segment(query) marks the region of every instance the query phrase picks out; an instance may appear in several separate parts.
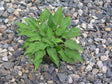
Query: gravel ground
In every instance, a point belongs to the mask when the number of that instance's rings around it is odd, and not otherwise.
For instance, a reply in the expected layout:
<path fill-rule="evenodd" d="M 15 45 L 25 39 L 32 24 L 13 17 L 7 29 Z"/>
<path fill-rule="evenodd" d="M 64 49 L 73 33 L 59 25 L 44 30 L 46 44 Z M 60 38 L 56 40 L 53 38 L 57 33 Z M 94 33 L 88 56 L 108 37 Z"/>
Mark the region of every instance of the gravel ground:
<path fill-rule="evenodd" d="M 0 84 L 112 84 L 112 0 L 0 0 Z M 53 13 L 59 6 L 62 6 L 64 16 L 71 16 L 72 18 L 72 22 L 70 27 L 79 27 L 81 30 L 82 35 L 74 39 L 75 40 L 82 45 L 82 46 L 85 51 L 85 53 L 80 53 L 84 60 L 84 63 L 82 64 L 77 61 L 77 64 L 72 64 L 61 61 L 60 63 L 60 67 L 59 69 L 52 63 L 47 62 L 43 62 L 37 70 L 36 72 L 33 71 L 34 67 L 30 62 L 29 64 L 28 58 L 27 56 L 23 57 L 24 51 L 21 47 L 23 45 L 25 38 L 17 35 L 16 26 L 13 24 L 19 21 L 25 22 L 23 20 L 24 17 L 33 17 L 38 19 L 43 9 L 46 7 Z"/>

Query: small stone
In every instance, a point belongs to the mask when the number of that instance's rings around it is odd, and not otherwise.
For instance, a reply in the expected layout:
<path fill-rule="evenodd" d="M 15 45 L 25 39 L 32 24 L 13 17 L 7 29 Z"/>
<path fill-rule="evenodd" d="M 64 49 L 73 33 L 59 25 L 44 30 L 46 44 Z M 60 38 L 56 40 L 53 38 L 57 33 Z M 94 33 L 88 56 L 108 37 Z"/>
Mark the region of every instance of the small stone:
<path fill-rule="evenodd" d="M 68 78 L 68 83 L 71 83 L 69 84 L 73 83 L 72 77 L 70 75 Z"/>
<path fill-rule="evenodd" d="M 6 33 L 13 33 L 13 31 L 8 29 L 7 28 Z"/>
<path fill-rule="evenodd" d="M 15 10 L 13 14 L 16 16 L 19 16 L 19 11 Z"/>
<path fill-rule="evenodd" d="M 43 76 L 44 78 L 48 80 L 52 79 L 51 78 L 51 75 L 49 73 L 45 72 L 44 71 Z"/>
<path fill-rule="evenodd" d="M 92 66 L 90 65 L 88 65 L 85 70 L 86 72 L 87 70 L 87 72 L 92 70 Z"/>
<path fill-rule="evenodd" d="M 80 8 L 78 11 L 78 13 L 81 17 L 83 13 L 83 12 Z"/>
<path fill-rule="evenodd" d="M 109 69 L 106 73 L 106 77 L 108 78 L 112 77 L 112 73 Z"/>
<path fill-rule="evenodd" d="M 8 57 L 7 56 L 3 56 L 5 57 L 2 57 L 2 60 L 7 62 L 8 61 Z"/>
<path fill-rule="evenodd" d="M 103 61 L 104 61 L 108 60 L 108 56 L 102 56 L 99 58 Z"/>
<path fill-rule="evenodd" d="M 98 38 L 94 38 L 95 41 L 100 41 L 100 39 Z"/>
<path fill-rule="evenodd" d="M 8 18 L 11 23 L 14 19 L 14 17 L 13 16 L 9 16 Z"/>
<path fill-rule="evenodd" d="M 13 56 L 16 57 L 17 57 L 21 55 L 21 51 L 20 50 L 16 50 Z"/>
<path fill-rule="evenodd" d="M 72 74 L 71 76 L 75 82 L 79 80 L 80 76 L 76 74 Z"/>
<path fill-rule="evenodd" d="M 99 48 L 96 48 L 95 51 L 96 54 L 100 53 L 99 52 Z"/>
<path fill-rule="evenodd" d="M 53 84 L 55 83 L 51 80 L 46 82 L 49 84 Z"/>
<path fill-rule="evenodd" d="M 6 18 L 7 16 L 8 18 L 8 14 L 6 10 L 2 16 Z"/>
<path fill-rule="evenodd" d="M 79 2 L 77 6 L 78 8 L 82 8 L 83 7 L 83 3 Z"/>
<path fill-rule="evenodd" d="M 0 10 L 5 10 L 3 6 L 0 6 Z"/>
<path fill-rule="evenodd" d="M 22 76 L 22 72 L 20 70 L 18 73 L 19 76 Z"/>
<path fill-rule="evenodd" d="M 75 68 L 71 67 L 73 66 L 67 65 L 67 67 L 69 70 L 73 70 Z"/>
<path fill-rule="evenodd" d="M 13 13 L 14 11 L 14 9 L 13 8 L 9 8 L 7 9 L 8 13 Z"/>
<path fill-rule="evenodd" d="M 6 26 L 2 24 L 0 26 L 0 33 L 2 33 L 6 30 Z"/>
<path fill-rule="evenodd" d="M 101 70 L 104 74 L 105 73 L 107 72 L 107 66 L 103 66 Z"/>
<path fill-rule="evenodd" d="M 30 80 L 34 81 L 35 79 L 35 75 L 31 73 L 30 73 L 28 77 L 29 77 Z"/>
<path fill-rule="evenodd" d="M 97 64 L 100 69 L 104 66 L 103 65 L 102 61 L 98 61 Z"/>
<path fill-rule="evenodd" d="M 63 82 L 67 79 L 67 75 L 63 73 L 59 73 L 58 76 L 60 81 Z"/>
<path fill-rule="evenodd" d="M 82 28 L 87 28 L 86 23 L 82 23 L 81 27 L 82 25 Z"/>
<path fill-rule="evenodd" d="M 92 71 L 93 75 L 96 75 L 97 74 L 99 70 L 97 69 L 93 69 Z"/>
<path fill-rule="evenodd" d="M 4 78 L 6 78 L 6 81 L 11 79 L 12 78 L 11 75 L 8 75 Z"/>
<path fill-rule="evenodd" d="M 0 16 L 2 16 L 4 12 L 1 10 L 0 11 Z"/>
<path fill-rule="evenodd" d="M 70 16 L 71 18 L 72 14 L 68 13 L 63 14 L 66 16 L 64 17 L 69 17 Z"/>
<path fill-rule="evenodd" d="M 94 75 L 90 75 L 90 73 L 87 77 L 87 80 L 90 81 L 94 81 Z"/>
<path fill-rule="evenodd" d="M 104 31 L 110 32 L 112 30 L 110 29 L 112 28 L 108 27 L 104 29 L 106 30 Z"/>
<path fill-rule="evenodd" d="M 14 51 L 13 47 L 8 47 L 9 52 L 10 51 Z"/>
<path fill-rule="evenodd" d="M 14 65 L 14 63 L 10 62 L 4 62 L 2 65 L 7 69 L 9 69 L 13 67 Z"/>
<path fill-rule="evenodd" d="M 40 4 L 40 0 L 36 0 L 35 2 L 37 5 Z"/>
<path fill-rule="evenodd" d="M 15 82 L 16 79 L 14 78 L 12 78 L 11 82 Z"/>

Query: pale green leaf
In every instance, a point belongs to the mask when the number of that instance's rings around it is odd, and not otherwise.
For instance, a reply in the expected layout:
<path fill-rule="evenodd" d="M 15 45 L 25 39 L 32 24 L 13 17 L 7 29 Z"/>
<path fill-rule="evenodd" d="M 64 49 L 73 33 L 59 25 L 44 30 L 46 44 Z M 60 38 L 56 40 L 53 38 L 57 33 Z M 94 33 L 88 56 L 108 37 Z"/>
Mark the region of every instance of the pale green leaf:
<path fill-rule="evenodd" d="M 29 53 L 34 53 L 40 50 L 44 50 L 48 45 L 49 47 L 49 45 L 43 42 L 35 42 L 31 44 L 30 44 L 25 53 L 25 55 Z"/>
<path fill-rule="evenodd" d="M 73 58 L 81 62 L 82 64 L 83 62 L 83 60 L 80 55 L 78 51 L 76 50 L 72 50 L 68 48 L 65 48 L 65 55 L 69 56 L 68 57 L 73 59 Z"/>
<path fill-rule="evenodd" d="M 61 22 L 63 18 L 62 7 L 60 6 L 55 13 L 53 19 L 53 21 L 56 26 L 60 24 L 61 24 Z"/>
<path fill-rule="evenodd" d="M 66 55 L 65 54 L 63 50 L 64 49 L 62 49 L 57 52 L 60 54 L 60 58 L 64 61 L 72 63 L 75 63 L 74 58 L 70 58 Z"/>
<path fill-rule="evenodd" d="M 64 41 L 66 42 L 64 43 L 66 47 L 71 48 L 69 49 L 74 49 L 83 51 L 84 53 L 84 51 L 81 46 L 74 41 L 70 40 L 66 40 L 68 41 Z"/>
<path fill-rule="evenodd" d="M 52 16 L 52 15 L 46 7 L 40 16 L 39 19 L 39 20 L 42 24 L 44 22 L 50 17 L 48 16 Z"/>
<path fill-rule="evenodd" d="M 31 20 L 27 18 L 24 18 L 25 21 L 28 25 L 33 31 L 37 31 L 37 27 L 33 24 Z"/>
<path fill-rule="evenodd" d="M 51 47 L 54 47 L 53 41 L 52 43 L 48 38 L 44 38 L 43 36 L 42 41 L 46 43 Z"/>
<path fill-rule="evenodd" d="M 37 51 L 35 54 L 33 62 L 35 67 L 34 71 L 35 70 L 39 67 L 39 66 L 42 61 L 43 57 L 44 55 L 45 57 L 45 50 L 39 50 L 41 51 Z"/>
<path fill-rule="evenodd" d="M 59 59 L 55 48 L 47 48 L 47 52 L 49 56 L 49 57 L 57 66 L 58 68 L 59 66 Z"/>
<path fill-rule="evenodd" d="M 31 17 L 29 17 L 29 19 L 37 29 L 39 28 L 39 24 L 37 20 Z"/>
<path fill-rule="evenodd" d="M 48 28 L 48 26 L 44 23 L 43 23 L 40 25 L 39 32 L 42 36 L 45 36 L 47 32 Z"/>
<path fill-rule="evenodd" d="M 52 30 L 55 30 L 56 28 L 56 26 L 53 21 L 53 16 L 50 16 L 47 23 L 50 28 L 52 28 Z"/>
<path fill-rule="evenodd" d="M 71 28 L 70 30 L 65 32 L 62 36 L 63 38 L 68 39 L 73 38 L 82 34 L 78 33 L 80 32 L 80 29 L 78 28 Z"/>
<path fill-rule="evenodd" d="M 28 36 L 30 37 L 29 41 L 37 41 L 35 40 L 41 41 L 41 37 L 39 33 L 37 32 L 34 33 Z"/>
<path fill-rule="evenodd" d="M 68 29 L 69 24 L 70 26 L 71 21 L 71 17 L 65 17 L 62 21 L 60 26 L 61 27 L 57 28 L 56 32 L 56 36 L 61 36 L 66 30 L 67 29 Z"/>
<path fill-rule="evenodd" d="M 33 53 L 29 53 L 28 56 L 30 63 L 32 58 Z"/>
<path fill-rule="evenodd" d="M 28 47 L 30 43 L 33 43 L 29 41 L 29 39 L 28 37 L 25 41 L 23 46 L 21 47 L 24 48 Z"/>

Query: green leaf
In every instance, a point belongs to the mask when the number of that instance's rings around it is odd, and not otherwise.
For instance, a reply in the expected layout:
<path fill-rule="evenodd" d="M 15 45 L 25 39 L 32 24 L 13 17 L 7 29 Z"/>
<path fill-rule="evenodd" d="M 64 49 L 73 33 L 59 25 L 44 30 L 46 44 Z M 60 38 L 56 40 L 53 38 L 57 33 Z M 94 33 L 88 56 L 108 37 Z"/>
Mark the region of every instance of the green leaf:
<path fill-rule="evenodd" d="M 62 49 L 63 47 L 63 45 L 58 45 L 54 47 L 56 48 L 57 52 L 58 51 Z"/>
<path fill-rule="evenodd" d="M 74 41 L 70 40 L 66 40 L 68 41 L 64 41 L 66 42 L 64 43 L 66 47 L 71 48 L 69 49 L 74 49 L 83 51 L 84 53 L 84 51 L 81 46 Z"/>
<path fill-rule="evenodd" d="M 53 16 L 50 16 L 47 23 L 50 28 L 52 28 L 52 30 L 55 30 L 56 28 L 56 26 L 53 21 Z"/>
<path fill-rule="evenodd" d="M 34 33 L 29 35 L 30 38 L 29 41 L 37 41 L 35 40 L 41 41 L 41 37 L 39 33 L 37 32 Z"/>
<path fill-rule="evenodd" d="M 37 29 L 39 28 L 39 24 L 37 20 L 31 17 L 29 17 L 29 19 L 34 25 Z"/>
<path fill-rule="evenodd" d="M 43 36 L 42 41 L 46 43 L 51 47 L 54 47 L 53 41 L 52 43 L 48 38 L 44 38 Z"/>
<path fill-rule="evenodd" d="M 82 34 L 78 33 L 80 32 L 80 29 L 78 28 L 72 28 L 67 32 L 65 32 L 62 36 L 63 38 L 68 39 L 73 38 Z"/>
<path fill-rule="evenodd" d="M 45 36 L 47 32 L 48 28 L 48 26 L 44 23 L 43 23 L 40 25 L 39 32 L 42 36 Z"/>
<path fill-rule="evenodd" d="M 23 46 L 21 47 L 24 48 L 28 47 L 30 43 L 33 43 L 29 41 L 29 39 L 28 37 L 25 41 Z"/>
<path fill-rule="evenodd" d="M 55 13 L 53 19 L 53 21 L 56 26 L 60 24 L 63 18 L 62 7 L 60 6 Z"/>
<path fill-rule="evenodd" d="M 78 51 L 76 50 L 72 50 L 68 48 L 65 48 L 65 56 L 66 54 L 69 58 L 73 59 L 73 58 L 81 62 L 82 64 L 83 62 L 83 60 L 80 55 Z"/>
<path fill-rule="evenodd" d="M 70 24 L 71 22 L 71 17 L 65 17 L 62 21 L 60 26 L 56 31 L 56 36 L 61 36 L 66 30 Z"/>
<path fill-rule="evenodd" d="M 46 7 L 40 16 L 39 19 L 39 21 L 42 23 L 46 21 L 44 20 L 46 20 L 50 17 L 48 16 L 52 16 L 52 15 Z"/>
<path fill-rule="evenodd" d="M 57 52 L 60 54 L 60 58 L 64 61 L 72 63 L 75 63 L 74 58 L 70 58 L 66 55 L 65 54 L 63 50 L 62 48 L 61 50 Z"/>
<path fill-rule="evenodd" d="M 18 22 L 14 24 L 21 28 L 29 28 L 29 26 L 27 24 L 19 22 Z"/>
<path fill-rule="evenodd" d="M 47 52 L 50 58 L 57 66 L 58 68 L 59 66 L 59 59 L 55 48 L 47 48 Z"/>
<path fill-rule="evenodd" d="M 33 62 L 35 67 L 35 71 L 37 69 L 42 61 L 43 57 L 45 54 L 45 50 L 39 50 L 41 51 L 37 51 L 35 54 Z"/>
<path fill-rule="evenodd" d="M 33 53 L 29 53 L 28 56 L 30 63 L 32 58 Z"/>
<path fill-rule="evenodd" d="M 46 36 L 47 36 L 50 41 L 53 37 L 54 35 L 54 34 L 53 30 L 50 28 L 48 28 Z"/>
<path fill-rule="evenodd" d="M 58 43 L 64 43 L 62 42 L 64 41 L 59 38 L 55 38 L 55 42 Z"/>
<path fill-rule="evenodd" d="M 31 44 L 30 44 L 25 53 L 25 55 L 29 53 L 34 53 L 40 50 L 44 50 L 48 45 L 49 47 L 49 45 L 43 42 L 35 42 Z"/>
<path fill-rule="evenodd" d="M 37 27 L 33 24 L 35 23 L 32 23 L 31 19 L 25 18 L 24 19 L 25 21 L 28 25 L 33 31 L 37 31 Z"/>

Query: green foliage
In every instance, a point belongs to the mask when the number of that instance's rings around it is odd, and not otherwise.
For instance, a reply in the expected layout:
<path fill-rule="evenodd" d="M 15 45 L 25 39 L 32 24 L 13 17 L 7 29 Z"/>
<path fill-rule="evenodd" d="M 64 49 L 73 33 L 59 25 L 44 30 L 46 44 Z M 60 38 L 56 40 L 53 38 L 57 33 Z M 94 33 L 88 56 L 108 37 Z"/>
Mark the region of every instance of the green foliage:
<path fill-rule="evenodd" d="M 83 63 L 83 61 L 78 50 L 83 51 L 84 51 L 81 46 L 74 41 L 70 40 L 70 39 L 80 35 L 80 29 L 78 28 L 70 28 L 68 31 L 68 28 L 71 22 L 71 17 L 64 17 L 63 19 L 62 9 L 63 8 L 59 7 L 54 15 L 52 15 L 45 7 L 45 9 L 40 16 L 39 21 L 36 20 L 36 19 L 29 17 L 31 18 L 26 18 L 24 19 L 26 23 L 23 23 L 19 22 L 15 24 L 20 28 L 17 29 L 19 33 L 19 35 L 23 35 L 27 37 L 27 38 L 24 43 L 23 48 L 27 48 L 24 54 L 24 55 L 28 55 L 29 61 L 33 63 L 35 67 L 35 71 L 38 68 L 43 59 L 43 55 L 44 56 L 48 55 L 51 60 L 59 67 L 59 58 L 66 62 L 75 63 L 75 59 Z M 32 59 L 34 60 L 31 60 Z"/>

